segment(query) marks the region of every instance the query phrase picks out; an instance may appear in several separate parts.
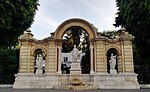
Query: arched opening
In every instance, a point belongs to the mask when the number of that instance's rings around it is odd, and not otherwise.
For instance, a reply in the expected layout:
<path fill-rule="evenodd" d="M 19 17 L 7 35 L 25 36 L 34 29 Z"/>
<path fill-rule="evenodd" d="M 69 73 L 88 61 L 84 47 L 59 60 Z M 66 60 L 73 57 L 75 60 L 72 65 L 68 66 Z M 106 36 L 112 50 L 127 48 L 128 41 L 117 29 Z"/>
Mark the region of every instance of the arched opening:
<path fill-rule="evenodd" d="M 61 52 L 63 57 L 62 59 L 63 61 L 61 63 L 61 67 L 62 73 L 66 73 L 68 74 L 70 73 L 71 63 L 72 62 L 69 55 L 71 55 L 68 53 L 72 53 L 71 52 L 74 48 L 74 44 L 80 52 L 80 59 L 79 57 L 80 66 L 82 70 L 82 72 L 81 70 L 82 74 L 89 74 L 90 72 L 90 56 L 89 41 L 88 33 L 85 30 L 85 29 L 79 26 L 73 26 L 69 27 L 68 29 L 66 29 L 62 39 L 62 50 Z"/>
<path fill-rule="evenodd" d="M 70 19 L 65 21 L 61 24 L 60 24 L 56 30 L 54 36 L 54 40 L 55 38 L 57 42 L 56 42 L 58 50 L 57 52 L 58 60 L 57 58 L 58 73 L 61 73 L 61 66 L 62 60 L 67 60 L 65 59 L 61 59 L 61 54 L 62 52 L 60 51 L 66 52 L 68 52 L 63 50 L 65 49 L 62 50 L 62 44 L 60 43 L 66 34 L 64 34 L 68 32 L 67 31 L 71 29 L 75 30 L 79 30 L 77 29 L 81 30 L 85 31 L 85 32 L 88 36 L 88 40 L 90 40 L 90 45 L 88 48 L 89 49 L 90 46 L 90 48 L 89 55 L 90 57 L 89 62 L 90 62 L 89 64 L 90 68 L 89 66 L 90 73 L 94 73 L 94 68 L 93 63 L 94 65 L 94 61 L 95 55 L 94 57 L 93 52 L 95 52 L 93 48 L 94 48 L 93 45 L 93 41 L 94 41 L 93 39 L 98 37 L 97 34 L 97 30 L 92 24 L 85 20 L 76 18 L 72 18 L 74 19 Z M 78 49 L 80 50 L 80 44 L 77 42 L 80 40 L 75 40 L 75 42 L 74 43 L 70 43 L 72 44 L 79 45 Z M 71 48 L 68 51 L 71 51 L 72 50 L 74 46 L 72 45 L 68 45 L 66 46 Z M 80 37 L 79 35 L 76 37 Z"/>
<path fill-rule="evenodd" d="M 39 69 L 41 65 L 42 72 L 40 73 L 44 74 L 45 73 L 45 69 L 46 65 L 45 67 L 46 63 L 45 65 L 46 61 L 46 56 L 43 50 L 44 49 L 39 48 L 35 50 L 34 53 L 34 73 L 36 74 L 38 69 Z M 39 67 L 39 65 L 40 65 L 40 66 Z"/>
<path fill-rule="evenodd" d="M 119 54 L 117 50 L 118 49 L 112 48 L 110 48 L 107 52 L 107 72 L 110 73 L 110 68 L 111 70 L 110 65 L 110 59 L 112 55 L 115 56 L 116 63 L 115 64 L 114 68 L 117 72 L 118 74 L 118 58 Z"/>

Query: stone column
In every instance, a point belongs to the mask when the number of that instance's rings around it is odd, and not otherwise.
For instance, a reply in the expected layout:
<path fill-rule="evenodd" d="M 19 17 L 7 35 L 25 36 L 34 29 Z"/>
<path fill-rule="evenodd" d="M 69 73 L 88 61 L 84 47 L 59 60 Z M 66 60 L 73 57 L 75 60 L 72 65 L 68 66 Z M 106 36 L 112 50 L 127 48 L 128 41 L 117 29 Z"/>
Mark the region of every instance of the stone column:
<path fill-rule="evenodd" d="M 90 66 L 91 64 L 90 69 L 90 74 L 94 74 L 93 67 L 93 45 L 91 45 L 90 48 Z"/>
<path fill-rule="evenodd" d="M 56 73 L 61 74 L 61 51 L 62 47 L 60 46 L 58 46 L 58 55 L 59 53 L 58 57 L 59 55 L 58 60 L 58 72 Z"/>

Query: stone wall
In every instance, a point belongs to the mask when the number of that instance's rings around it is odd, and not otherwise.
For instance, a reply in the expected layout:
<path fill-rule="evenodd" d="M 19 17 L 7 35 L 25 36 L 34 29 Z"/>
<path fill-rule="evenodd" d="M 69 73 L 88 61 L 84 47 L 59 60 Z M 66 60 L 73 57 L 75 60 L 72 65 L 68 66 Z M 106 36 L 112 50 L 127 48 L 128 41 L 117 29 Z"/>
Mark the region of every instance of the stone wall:
<path fill-rule="evenodd" d="M 113 43 L 101 41 L 96 41 L 96 48 L 95 49 L 96 53 L 96 57 L 95 55 L 96 59 L 96 70 L 97 74 L 99 72 L 107 73 L 107 52 L 108 50 L 114 48 L 112 49 L 116 49 L 117 56 L 117 60 L 118 64 L 117 62 L 118 72 L 122 73 L 123 71 L 122 66 L 123 68 L 122 55 L 122 51 L 121 46 L 122 46 L 121 42 L 115 42 Z"/>
<path fill-rule="evenodd" d="M 24 44 L 26 43 L 25 42 L 21 44 L 22 46 L 20 48 L 20 61 L 19 68 L 20 66 L 19 72 L 22 73 L 27 73 L 28 71 L 28 62 L 29 50 L 29 46 Z"/>
<path fill-rule="evenodd" d="M 47 56 L 46 60 L 47 64 L 46 62 L 46 69 L 47 67 L 46 72 L 49 73 L 55 73 L 57 69 L 57 54 L 56 56 L 57 52 L 57 49 L 54 42 L 52 41 L 48 43 L 47 50 Z"/>
<path fill-rule="evenodd" d="M 27 73 L 20 73 L 16 75 L 16 80 L 13 86 L 13 88 L 53 88 L 54 84 L 55 86 L 57 82 L 57 79 L 55 75 L 43 74 L 45 75 L 39 75 Z"/>
<path fill-rule="evenodd" d="M 65 89 L 70 89 L 72 87 L 76 87 L 75 91 L 81 89 L 82 86 L 82 90 L 89 89 L 139 89 L 140 87 L 137 81 L 137 75 L 135 74 L 118 74 L 114 75 L 106 74 L 95 74 L 93 75 L 89 74 L 85 74 L 71 75 L 65 74 L 61 75 L 53 74 L 36 75 L 34 74 L 25 73 L 21 74 L 17 74 L 16 76 L 16 80 L 13 86 L 13 88 L 48 88 Z M 71 79 L 75 79 L 73 78 L 81 80 L 76 83 L 80 82 L 84 85 L 80 86 L 75 86 L 71 85 Z"/>
<path fill-rule="evenodd" d="M 134 72 L 133 58 L 133 56 L 132 45 L 130 41 L 125 41 L 124 44 L 124 62 L 125 72 Z"/>
<path fill-rule="evenodd" d="M 54 40 L 50 40 L 50 38 L 49 38 L 42 40 L 37 40 L 33 38 L 31 33 L 26 33 L 19 39 L 21 43 L 20 50 L 20 66 L 19 73 L 34 73 L 34 69 L 35 55 L 35 51 L 38 49 L 42 49 L 43 51 L 43 53 L 46 57 L 46 73 L 55 73 L 57 69 L 56 70 L 57 66 L 57 48 L 55 44 Z"/>
<path fill-rule="evenodd" d="M 96 71 L 95 72 L 99 73 L 108 71 L 106 70 L 107 66 L 106 68 L 107 64 L 107 61 L 105 61 L 105 46 L 102 41 L 97 41 L 96 44 L 96 49 L 95 47 L 96 55 L 96 61 L 95 59 L 96 63 Z"/>
<path fill-rule="evenodd" d="M 139 89 L 140 87 L 137 81 L 137 75 L 133 73 L 129 73 L 131 74 L 118 74 L 114 75 L 104 74 L 95 74 L 94 76 L 94 80 L 93 78 L 94 82 L 93 85 L 96 85 L 98 89 Z"/>

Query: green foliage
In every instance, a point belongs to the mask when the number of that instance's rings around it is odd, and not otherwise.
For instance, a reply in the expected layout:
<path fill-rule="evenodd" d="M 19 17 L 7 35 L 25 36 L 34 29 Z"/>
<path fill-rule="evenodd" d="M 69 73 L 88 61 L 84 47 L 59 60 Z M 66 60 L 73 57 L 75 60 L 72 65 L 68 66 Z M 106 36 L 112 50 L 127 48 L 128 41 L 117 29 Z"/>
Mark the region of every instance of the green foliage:
<path fill-rule="evenodd" d="M 78 48 L 78 46 L 80 43 L 80 36 L 82 32 L 80 28 L 73 27 L 73 28 L 68 29 L 65 35 L 66 35 L 65 37 L 64 35 L 65 39 L 63 39 L 62 46 L 62 52 L 66 52 L 64 53 L 68 52 L 72 51 L 72 50 L 74 47 L 75 44 Z"/>
<path fill-rule="evenodd" d="M 69 41 L 69 38 L 65 39 L 63 39 L 62 44 L 62 51 L 63 53 L 67 53 L 72 51 L 74 47 L 72 42 Z"/>
<path fill-rule="evenodd" d="M 29 28 L 33 21 L 35 13 L 36 13 L 38 2 L 38 0 L 0 0 L 0 48 L 10 48 L 15 45 L 16 45 L 17 41 L 18 41 L 18 37 L 23 33 L 23 31 Z"/>
<path fill-rule="evenodd" d="M 72 51 L 74 47 L 75 44 L 79 50 L 83 52 L 81 53 L 85 53 L 85 54 L 82 58 L 81 63 L 82 73 L 85 74 L 89 74 L 90 72 L 90 58 L 89 43 L 88 34 L 83 30 L 79 27 L 73 27 L 69 29 L 68 29 L 65 34 L 63 38 L 64 38 L 62 42 L 62 53 L 67 53 Z"/>
<path fill-rule="evenodd" d="M 124 26 L 127 30 L 130 33 L 135 36 L 134 45 L 134 54 L 136 54 L 134 58 L 135 62 L 142 62 L 142 64 L 148 64 L 150 60 L 150 56 L 149 58 L 150 52 L 150 34 L 150 0 L 116 0 L 118 9 L 119 12 L 117 13 L 118 15 L 116 18 L 116 23 L 114 24 L 116 27 L 120 26 Z"/>
<path fill-rule="evenodd" d="M 110 31 L 104 31 L 100 34 L 103 36 L 110 38 L 115 38 L 118 34 L 118 32 L 114 30 Z"/>
<path fill-rule="evenodd" d="M 80 44 L 80 36 L 82 32 L 83 31 L 79 28 L 73 28 L 71 31 L 72 36 L 73 40 L 73 44 L 77 46 Z"/>
<path fill-rule="evenodd" d="M 87 54 L 83 56 L 82 55 L 81 64 L 82 74 L 89 74 L 90 72 L 90 61 L 89 57 L 91 57 Z"/>
<path fill-rule="evenodd" d="M 4 49 L 6 50 L 1 50 L 0 53 L 0 76 L 1 74 L 0 79 L 0 83 L 3 84 L 1 83 L 6 84 L 8 83 L 9 84 L 14 82 L 14 73 L 15 75 L 18 71 L 19 65 L 19 49 L 13 49 L 15 50 L 11 49 Z"/>
<path fill-rule="evenodd" d="M 16 73 L 18 69 L 19 57 L 19 50 L 5 49 L 7 50 L 1 50 L 0 53 L 0 70 L 5 71 L 9 71 L 13 73 Z"/>
<path fill-rule="evenodd" d="M 82 52 L 84 49 L 85 51 L 88 46 L 89 41 L 88 40 L 88 36 L 86 32 L 84 31 L 79 27 L 73 27 L 69 29 L 68 29 L 63 38 L 64 38 L 62 42 L 62 52 L 64 53 L 71 52 L 73 49 L 75 44 L 76 46 L 79 50 L 81 50 L 82 47 Z"/>

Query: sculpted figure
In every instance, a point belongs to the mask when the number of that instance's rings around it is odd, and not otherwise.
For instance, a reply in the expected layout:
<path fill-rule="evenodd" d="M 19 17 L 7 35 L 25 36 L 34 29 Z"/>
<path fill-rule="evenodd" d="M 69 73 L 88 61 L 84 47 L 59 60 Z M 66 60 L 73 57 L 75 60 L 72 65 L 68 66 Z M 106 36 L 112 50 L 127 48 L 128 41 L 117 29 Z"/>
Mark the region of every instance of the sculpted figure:
<path fill-rule="evenodd" d="M 74 45 L 74 48 L 71 52 L 72 58 L 72 62 L 75 63 L 79 62 L 80 56 L 80 52 L 76 47 L 76 45 Z"/>
<path fill-rule="evenodd" d="M 36 70 L 36 74 L 37 72 L 40 73 L 38 71 L 42 70 L 43 65 L 45 65 L 45 62 L 43 62 L 43 58 L 41 54 L 40 54 L 39 55 L 38 54 L 36 58 L 35 62 L 36 60 L 35 66 L 37 69 Z M 41 73 L 42 73 L 42 72 L 41 71 Z"/>
<path fill-rule="evenodd" d="M 113 53 L 112 53 L 109 61 L 110 69 L 114 70 L 115 69 L 116 61 L 116 56 L 117 55 L 113 56 Z"/>

